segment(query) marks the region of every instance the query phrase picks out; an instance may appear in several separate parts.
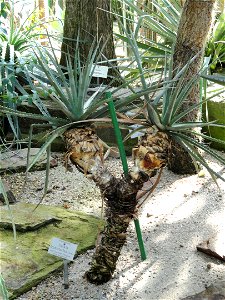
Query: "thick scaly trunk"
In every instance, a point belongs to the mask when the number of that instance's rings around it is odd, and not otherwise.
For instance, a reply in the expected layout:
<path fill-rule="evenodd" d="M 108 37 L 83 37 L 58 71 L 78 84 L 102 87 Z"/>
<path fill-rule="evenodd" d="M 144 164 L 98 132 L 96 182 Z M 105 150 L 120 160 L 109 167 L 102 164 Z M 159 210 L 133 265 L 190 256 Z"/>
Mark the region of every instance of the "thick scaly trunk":
<path fill-rule="evenodd" d="M 143 183 L 147 181 L 149 177 L 143 173 L 135 173 L 135 177 L 132 177 L 132 171 L 127 178 L 117 179 L 103 167 L 101 168 L 93 168 L 92 172 L 94 180 L 99 187 L 104 198 L 106 206 L 106 224 L 102 233 L 101 242 L 96 246 L 96 251 L 93 257 L 90 270 L 85 273 L 85 275 L 89 282 L 97 284 L 102 284 L 110 280 L 116 268 L 116 264 L 122 248 L 126 241 L 127 231 L 130 221 L 134 218 L 137 211 L 137 202 L 136 198 L 137 192 L 142 188 Z"/>
<path fill-rule="evenodd" d="M 131 220 L 135 217 L 137 202 L 136 197 L 137 193 L 142 187 L 144 182 L 148 181 L 149 176 L 135 168 L 129 174 L 126 178 L 119 179 L 113 176 L 103 165 L 102 157 L 103 153 L 103 148 L 100 141 L 92 128 L 77 128 L 66 131 L 64 135 L 65 140 L 68 151 L 66 156 L 84 173 L 92 174 L 92 178 L 99 187 L 106 204 L 106 224 L 99 244 L 96 249 L 92 262 L 90 270 L 86 272 L 86 278 L 91 282 L 97 284 L 101 284 L 110 280 L 116 267 L 116 264 L 123 246 L 126 240 L 127 229 Z"/>
<path fill-rule="evenodd" d="M 102 237 L 101 242 L 96 249 L 92 262 L 90 270 L 86 274 L 86 278 L 91 282 L 97 284 L 101 284 L 108 281 L 111 277 L 116 267 L 116 263 L 120 254 L 120 252 L 126 240 L 126 234 L 130 221 L 133 219 L 137 212 L 137 193 L 142 187 L 144 182 L 148 180 L 149 176 L 154 176 L 156 171 L 160 169 L 167 164 L 168 155 L 167 154 L 170 143 L 167 134 L 158 130 L 157 128 L 153 126 L 147 129 L 145 135 L 140 140 L 138 146 L 133 149 L 133 157 L 136 165 L 135 169 L 143 171 L 130 172 L 128 178 L 118 179 L 113 176 L 103 167 L 92 168 L 91 172 L 96 183 L 99 186 L 105 200 L 107 209 L 106 214 L 106 225 Z"/>
<path fill-rule="evenodd" d="M 66 7 L 64 25 L 61 59 L 60 63 L 63 65 L 66 65 L 66 58 L 65 53 L 69 52 L 73 56 L 76 45 L 76 40 L 79 35 L 80 43 L 79 48 L 82 60 L 87 59 L 89 51 L 95 37 L 99 38 L 98 39 L 102 38 L 102 45 L 106 42 L 106 45 L 103 52 L 108 59 L 115 58 L 115 54 L 113 38 L 113 27 L 112 16 L 110 13 L 110 0 L 91 0 L 93 1 L 85 0 L 66 0 Z"/>
<path fill-rule="evenodd" d="M 200 70 L 204 53 L 204 49 L 212 21 L 212 17 L 215 0 L 186 0 L 182 12 L 178 30 L 173 59 L 173 66 L 174 70 L 178 70 L 188 63 L 190 59 L 197 55 L 196 59 L 191 64 L 187 72 L 185 80 L 187 81 L 194 77 Z M 196 173 L 195 165 L 194 165 L 190 156 L 179 144 L 174 141 L 173 140 L 169 154 L 169 160 L 168 165 L 171 170 L 177 173 L 186 174 L 192 174 Z M 199 102 L 199 86 L 196 84 L 187 98 L 182 105 L 181 110 L 182 111 Z M 187 115 L 181 120 L 184 122 L 197 121 L 199 118 L 199 108 Z"/>

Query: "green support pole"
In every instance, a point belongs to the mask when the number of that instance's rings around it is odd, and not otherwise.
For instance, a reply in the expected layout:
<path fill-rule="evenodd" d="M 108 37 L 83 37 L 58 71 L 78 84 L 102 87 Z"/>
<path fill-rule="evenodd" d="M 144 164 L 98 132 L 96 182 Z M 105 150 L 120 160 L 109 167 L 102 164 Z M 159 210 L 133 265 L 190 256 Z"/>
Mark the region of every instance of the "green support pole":
<path fill-rule="evenodd" d="M 137 236 L 138 240 L 139 247 L 141 255 L 141 259 L 144 260 L 147 258 L 146 255 L 145 249 L 143 241 L 142 234 L 139 221 L 138 219 L 134 219 L 134 222 Z"/>
<path fill-rule="evenodd" d="M 113 125 L 116 138 L 122 163 L 124 174 L 126 177 L 128 174 L 128 166 L 125 151 L 121 133 L 118 122 L 113 101 L 114 100 L 108 101 L 108 105 Z M 134 220 L 136 232 L 138 240 L 139 247 L 141 255 L 141 259 L 144 260 L 146 259 L 146 254 L 143 241 L 143 240 L 140 226 L 138 218 Z M 112 97 L 111 92 L 106 92 L 106 98 L 109 99 Z"/>

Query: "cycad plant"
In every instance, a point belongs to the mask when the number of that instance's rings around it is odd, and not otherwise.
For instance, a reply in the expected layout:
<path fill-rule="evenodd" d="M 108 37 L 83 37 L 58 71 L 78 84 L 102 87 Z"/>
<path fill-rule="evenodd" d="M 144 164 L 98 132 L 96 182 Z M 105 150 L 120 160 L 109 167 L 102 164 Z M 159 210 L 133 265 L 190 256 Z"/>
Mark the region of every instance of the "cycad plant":
<path fill-rule="evenodd" d="M 104 167 L 103 158 L 103 144 L 96 134 L 94 126 L 95 122 L 111 122 L 108 111 L 107 101 L 115 100 L 115 106 L 122 114 L 131 107 L 131 102 L 136 99 L 141 97 L 147 92 L 158 90 L 158 84 L 147 86 L 125 98 L 114 100 L 114 94 L 119 88 L 115 89 L 110 99 L 106 99 L 105 92 L 109 87 L 99 88 L 92 96 L 88 97 L 88 90 L 95 66 L 98 61 L 96 54 L 99 48 L 93 45 L 90 50 L 88 58 L 85 63 L 81 63 L 78 44 L 75 50 L 74 61 L 68 56 L 67 59 L 67 66 L 63 71 L 52 48 L 52 52 L 36 47 L 35 51 L 38 64 L 37 63 L 35 74 L 28 71 L 27 75 L 32 91 L 35 91 L 36 97 L 33 102 L 38 108 L 42 114 L 31 114 L 0 106 L 3 113 L 11 114 L 23 117 L 29 117 L 45 121 L 47 126 L 51 126 L 53 130 L 47 137 L 44 144 L 35 158 L 28 166 L 27 172 L 33 166 L 43 152 L 49 149 L 52 142 L 56 137 L 61 136 L 65 142 L 67 148 L 66 159 L 66 164 L 69 159 L 81 172 L 91 174 L 93 179 L 99 187 L 105 200 L 107 208 L 106 225 L 103 236 L 103 247 L 98 247 L 100 256 L 95 255 L 96 265 L 85 275 L 89 280 L 97 284 L 108 281 L 111 277 L 116 267 L 116 262 L 118 258 L 122 247 L 126 239 L 126 231 L 129 223 L 135 215 L 136 199 L 136 195 L 138 191 L 142 186 L 144 182 L 148 180 L 148 176 L 136 169 L 129 172 L 129 174 L 121 179 L 116 178 Z M 44 101 L 39 96 L 40 86 L 42 90 L 47 91 L 53 105 L 58 107 L 62 114 L 59 118 L 50 115 Z M 119 121 L 125 124 L 133 124 L 139 121 L 131 120 L 126 117 Z M 128 86 L 132 82 L 125 82 L 120 88 Z M 38 87 L 34 85 L 33 80 L 38 81 Z M 102 261 L 103 265 L 99 262 Z"/>
<path fill-rule="evenodd" d="M 121 250 L 126 240 L 127 231 L 130 221 L 136 217 L 138 205 L 137 193 L 145 181 L 158 170 L 163 168 L 168 162 L 168 154 L 171 140 L 174 139 L 189 152 L 194 161 L 199 163 L 206 167 L 214 179 L 218 177 L 224 180 L 222 176 L 210 168 L 202 155 L 195 149 L 199 148 L 205 151 L 219 161 L 225 164 L 225 160 L 193 136 L 210 139 L 194 129 L 206 126 L 221 126 L 213 123 L 192 122 L 186 123 L 182 122 L 183 117 L 202 103 L 195 105 L 184 111 L 179 110 L 191 89 L 198 79 L 198 75 L 187 83 L 184 79 L 188 66 L 183 67 L 174 78 L 171 77 L 172 71 L 164 73 L 163 80 L 149 84 L 145 77 L 141 61 L 142 57 L 139 53 L 136 41 L 132 35 L 128 35 L 131 48 L 138 67 L 141 85 L 139 92 L 135 92 L 126 98 L 116 100 L 112 98 L 106 99 L 104 94 L 107 89 L 98 90 L 88 99 L 87 94 L 88 88 L 93 71 L 92 65 L 98 61 L 95 46 L 90 51 L 88 59 L 82 66 L 79 56 L 79 47 L 77 46 L 73 63 L 68 56 L 66 70 L 62 71 L 55 55 L 42 49 L 36 50 L 38 75 L 30 74 L 31 78 L 38 80 L 42 89 L 48 90 L 47 81 L 51 86 L 48 92 L 51 98 L 52 103 L 58 106 L 62 113 L 63 117 L 54 117 L 49 114 L 44 102 L 39 97 L 37 91 L 35 103 L 43 115 L 27 114 L 7 108 L 0 107 L 6 113 L 26 117 L 31 117 L 46 121 L 53 129 L 34 160 L 29 164 L 28 169 L 37 161 L 41 154 L 49 148 L 52 142 L 57 136 L 61 135 L 67 147 L 66 158 L 71 160 L 83 173 L 89 173 L 100 189 L 106 205 L 106 223 L 101 240 L 96 249 L 91 265 L 90 270 L 86 272 L 86 278 L 92 283 L 101 284 L 109 280 L 112 276 Z M 145 119 L 141 120 L 124 118 L 120 122 L 130 124 L 136 123 L 146 128 L 146 134 L 140 141 L 139 146 L 133 150 L 135 165 L 133 169 L 129 170 L 128 175 L 121 178 L 116 178 L 105 168 L 103 160 L 103 144 L 96 134 L 93 125 L 96 121 L 105 122 L 111 122 L 108 114 L 107 101 L 115 100 L 117 111 L 124 113 L 132 107 L 130 103 L 138 98 Z M 36 91 L 36 87 L 30 79 L 31 89 Z M 120 87 L 129 86 L 130 82 L 126 82 Z M 45 74 L 45 82 L 40 80 Z M 164 69 L 167 70 L 167 63 Z"/>

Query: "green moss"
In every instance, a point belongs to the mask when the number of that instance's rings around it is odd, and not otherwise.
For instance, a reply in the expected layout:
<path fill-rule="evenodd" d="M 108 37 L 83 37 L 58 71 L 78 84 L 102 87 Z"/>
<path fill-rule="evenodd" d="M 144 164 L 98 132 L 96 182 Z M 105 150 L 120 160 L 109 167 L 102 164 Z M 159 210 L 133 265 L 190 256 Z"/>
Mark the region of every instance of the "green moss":
<path fill-rule="evenodd" d="M 51 223 L 32 231 L 21 232 L 17 231 L 17 239 L 14 243 L 12 230 L 6 229 L 0 231 L 1 249 L 1 258 L 0 256 L 1 271 L 5 279 L 6 285 L 11 295 L 10 300 L 25 292 L 45 278 L 52 272 L 57 270 L 63 266 L 63 260 L 47 253 L 52 237 L 56 237 L 78 244 L 77 255 L 94 246 L 99 227 L 103 226 L 103 221 L 93 216 L 88 215 L 81 212 L 70 211 L 62 208 L 40 205 L 34 213 L 37 218 L 38 214 L 41 220 L 50 216 L 61 220 L 61 222 Z M 26 219 L 27 224 L 34 221 L 35 217 L 28 218 L 33 210 L 35 206 L 30 204 L 20 203 L 11 206 L 14 217 L 17 221 L 20 219 L 23 225 Z M 7 215 L 5 207 L 1 207 L 1 216 Z"/>
<path fill-rule="evenodd" d="M 225 126 L 225 102 L 223 101 L 213 101 L 213 100 L 207 102 L 207 106 L 203 106 L 203 115 L 206 120 L 211 121 L 215 121 L 215 119 L 218 124 L 224 124 Z M 213 127 L 209 127 L 211 128 L 205 128 L 206 134 L 214 138 L 218 139 L 222 141 L 225 141 L 225 128 Z M 217 143 L 218 142 L 213 142 L 209 145 L 212 147 L 219 150 L 225 150 L 225 144 Z"/>

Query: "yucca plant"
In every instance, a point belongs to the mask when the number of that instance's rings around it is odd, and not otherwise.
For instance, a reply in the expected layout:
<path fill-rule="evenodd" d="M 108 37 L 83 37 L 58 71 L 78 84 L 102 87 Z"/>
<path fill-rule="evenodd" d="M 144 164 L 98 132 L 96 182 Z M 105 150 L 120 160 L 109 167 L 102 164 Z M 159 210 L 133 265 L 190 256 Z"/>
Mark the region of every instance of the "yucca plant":
<path fill-rule="evenodd" d="M 176 141 L 183 149 L 189 153 L 196 167 L 196 170 L 199 171 L 201 167 L 205 167 L 212 177 L 214 181 L 218 178 L 225 180 L 221 175 L 210 167 L 204 158 L 204 153 L 208 154 L 213 158 L 223 164 L 225 164 L 223 156 L 209 147 L 210 142 L 216 141 L 216 142 L 224 144 L 224 141 L 218 140 L 201 133 L 201 129 L 206 126 L 211 127 L 215 126 L 224 128 L 224 124 L 217 124 L 216 120 L 212 122 L 182 122 L 182 119 L 196 109 L 200 109 L 202 105 L 213 97 L 210 97 L 205 99 L 183 111 L 178 110 L 185 100 L 193 86 L 198 82 L 199 75 L 196 75 L 193 79 L 188 82 L 184 83 L 184 74 L 183 74 L 172 86 L 165 85 L 165 90 L 162 101 L 163 103 L 162 111 L 157 114 L 157 110 L 154 106 L 154 101 L 158 102 L 160 98 L 155 98 L 152 105 L 147 104 L 148 110 L 147 119 L 153 125 L 146 127 L 146 132 L 144 136 L 140 138 L 139 146 L 133 149 L 133 155 L 137 166 L 144 171 L 150 174 L 156 169 L 159 169 L 168 164 L 169 153 L 171 150 L 171 140 Z M 212 79 L 212 81 L 216 80 L 216 82 L 224 85 L 224 76 L 218 76 Z M 211 80 L 211 76 L 201 75 L 204 78 Z M 182 167 L 182 162 L 179 161 L 180 167 Z"/>
<path fill-rule="evenodd" d="M 21 70 L 25 67 L 18 62 L 15 62 L 14 49 L 10 47 L 9 56 L 9 61 L 6 61 L 5 57 L 6 53 L 7 43 L 2 46 L 2 52 L 0 56 L 0 103 L 3 107 L 8 108 L 15 110 L 21 103 L 28 100 L 32 102 L 32 99 L 35 100 L 35 94 L 28 95 L 30 94 L 24 89 L 23 84 L 21 84 L 21 78 L 26 81 L 25 74 Z M 17 117 L 9 114 L 0 114 L 0 121 L 1 127 L 0 131 L 0 135 L 3 139 L 8 132 L 10 128 L 14 136 L 15 140 L 18 140 L 20 136 L 20 131 L 18 122 Z"/>
<path fill-rule="evenodd" d="M 127 229 L 131 220 L 135 218 L 137 212 L 138 204 L 136 196 L 138 191 L 149 177 L 154 175 L 154 171 L 161 169 L 168 163 L 168 152 L 170 148 L 170 141 L 174 139 L 189 152 L 194 161 L 199 163 L 206 167 L 215 180 L 216 176 L 224 180 L 222 176 L 210 168 L 202 155 L 195 149 L 200 148 L 214 157 L 220 162 L 225 163 L 222 157 L 194 138 L 194 136 L 210 139 L 194 129 L 206 126 L 221 126 L 217 124 L 197 122 L 183 123 L 181 121 L 185 115 L 191 112 L 196 106 L 191 107 L 182 113 L 179 109 L 193 86 L 198 79 L 198 75 L 187 83 L 184 79 L 188 66 L 183 67 L 173 79 L 171 69 L 168 75 L 166 63 L 162 82 L 149 84 L 145 77 L 141 61 L 142 57 L 140 53 L 134 36 L 127 35 L 133 54 L 137 63 L 141 85 L 139 92 L 133 94 L 127 98 L 116 100 L 115 105 L 118 111 L 125 113 L 131 106 L 131 102 L 139 97 L 142 108 L 142 114 L 147 117 L 141 121 L 127 118 L 118 121 L 129 124 L 137 123 L 146 129 L 146 133 L 133 153 L 136 166 L 130 170 L 128 175 L 121 178 L 115 178 L 103 165 L 103 145 L 92 126 L 96 121 L 109 122 L 108 111 L 106 103 L 114 98 L 106 99 L 104 95 L 105 90 L 96 92 L 89 99 L 86 95 L 92 72 L 91 66 L 96 60 L 96 48 L 92 48 L 87 62 L 82 67 L 80 63 L 78 46 L 75 53 L 75 59 L 73 63 L 69 58 L 65 74 L 61 69 L 54 54 L 45 52 L 41 49 L 36 52 L 38 62 L 39 76 L 29 75 L 34 79 L 39 79 L 40 86 L 44 89 L 49 88 L 44 82 L 40 82 L 41 75 L 44 74 L 51 86 L 50 95 L 53 103 L 59 106 L 64 116 L 58 118 L 50 116 L 43 102 L 39 97 L 37 103 L 41 107 L 42 115 L 28 114 L 13 110 L 4 108 L 3 112 L 25 117 L 32 117 L 46 121 L 53 129 L 35 159 L 29 164 L 28 169 L 35 163 L 44 150 L 49 149 L 53 140 L 61 134 L 67 147 L 67 156 L 82 172 L 91 174 L 92 178 L 100 188 L 106 204 L 106 225 L 102 234 L 102 238 L 96 249 L 91 265 L 90 270 L 86 272 L 86 278 L 92 283 L 101 284 L 109 280 L 112 276 L 121 250 L 126 240 Z M 50 61 L 55 70 L 48 66 Z M 31 80 L 32 90 L 36 89 Z M 123 87 L 130 84 L 125 82 Z"/>
<path fill-rule="evenodd" d="M 185 111 L 179 111 L 179 108 L 187 96 L 193 86 L 198 80 L 198 74 L 193 79 L 187 83 L 183 84 L 183 77 L 182 75 L 172 87 L 165 85 L 165 89 L 162 112 L 158 115 L 156 109 L 147 103 L 148 111 L 147 118 L 152 125 L 147 127 L 145 135 L 139 140 L 139 146 L 132 150 L 136 164 L 140 169 L 150 174 L 156 169 L 159 169 L 168 164 L 168 160 L 171 141 L 174 140 L 184 148 L 190 155 L 198 170 L 200 165 L 206 168 L 214 180 L 218 178 L 225 180 L 221 175 L 210 167 L 204 158 L 203 153 L 206 153 L 223 164 L 225 164 L 225 160 L 222 155 L 210 148 L 208 144 L 211 141 L 215 141 L 215 139 L 203 134 L 200 129 L 206 126 L 210 127 L 215 126 L 224 128 L 224 125 L 213 122 L 181 122 L 182 118 L 197 108 L 200 108 L 203 103 L 208 101 L 208 99 L 204 100 L 197 104 L 192 106 Z M 220 143 L 225 143 L 222 141 L 216 140 Z M 183 162 L 179 162 L 181 167 Z"/>
<path fill-rule="evenodd" d="M 166 57 L 163 86 L 157 93 L 149 94 L 145 93 L 144 100 L 146 109 L 145 114 L 148 124 L 145 135 L 140 139 L 138 148 L 133 149 L 133 154 L 136 166 L 151 175 L 155 170 L 159 169 L 168 164 L 169 153 L 172 141 L 175 141 L 182 146 L 183 149 L 189 153 L 197 168 L 199 164 L 203 166 L 209 171 L 213 178 L 217 177 L 222 178 L 220 174 L 212 170 L 206 162 L 201 154 L 202 150 L 211 155 L 220 162 L 225 163 L 225 159 L 199 140 L 212 141 L 213 139 L 201 133 L 200 129 L 206 126 L 215 126 L 224 127 L 224 125 L 216 124 L 216 120 L 210 123 L 190 121 L 185 123 L 185 117 L 197 109 L 201 109 L 202 103 L 207 102 L 208 98 L 204 100 L 192 105 L 186 109 L 180 110 L 183 104 L 193 88 L 199 81 L 200 75 L 204 78 L 213 80 L 218 83 L 224 83 L 224 76 L 217 75 L 217 77 L 209 76 L 205 75 L 206 72 L 205 67 L 201 70 L 201 74 L 195 74 L 192 79 L 186 81 L 186 74 L 190 65 L 195 60 L 195 56 L 181 69 L 177 71 L 175 77 L 173 71 L 173 60 L 167 63 L 168 57 Z M 147 83 L 142 65 L 142 57 L 139 51 L 135 36 L 131 33 L 128 33 L 124 27 L 129 44 L 132 49 L 140 75 L 142 87 L 146 89 Z M 217 142 L 225 143 L 222 140 Z M 180 165 L 183 163 L 180 161 Z"/>
<path fill-rule="evenodd" d="M 201 107 L 202 103 L 207 101 L 207 99 L 182 111 L 180 109 L 193 87 L 199 81 L 199 76 L 197 73 L 191 80 L 186 81 L 185 76 L 188 71 L 189 66 L 194 58 L 180 70 L 177 70 L 176 76 L 172 78 L 172 62 L 168 72 L 166 63 L 163 83 L 163 87 L 155 93 L 145 93 L 144 98 L 142 101 L 144 110 L 142 114 L 146 116 L 147 125 L 142 125 L 142 131 L 145 126 L 146 131 L 144 136 L 140 138 L 139 145 L 133 149 L 133 156 L 136 167 L 151 176 L 157 171 L 162 170 L 168 163 L 171 141 L 175 141 L 180 144 L 183 149 L 189 153 L 197 168 L 201 165 L 207 169 L 215 182 L 217 177 L 225 182 L 225 178 L 218 172 L 212 169 L 207 162 L 202 154 L 203 151 L 208 154 L 221 163 L 225 165 L 225 159 L 201 140 L 209 142 L 215 140 L 201 133 L 198 129 L 207 126 L 217 126 L 224 127 L 224 125 L 216 124 L 216 121 L 211 123 L 197 122 L 183 122 L 185 116 L 197 108 Z M 133 207 L 126 205 L 127 210 L 125 215 L 121 213 L 126 209 L 120 204 L 112 202 L 110 212 L 116 211 L 118 215 L 126 216 L 128 218 L 118 221 L 123 231 L 118 230 L 115 239 L 110 239 L 106 240 L 107 235 L 103 237 L 103 240 L 96 250 L 90 269 L 86 274 L 88 278 L 91 282 L 100 283 L 104 282 L 110 278 L 109 269 L 112 273 L 114 269 L 118 255 L 118 253 L 112 245 L 116 245 L 124 239 L 125 241 L 125 235 L 120 233 L 126 233 L 126 221 L 130 221 L 132 214 L 139 206 L 138 201 L 133 200 Z M 144 71 L 142 65 L 142 57 L 138 50 L 136 39 L 131 33 L 127 33 L 128 41 L 136 61 L 140 76 L 143 89 L 145 89 L 148 84 L 144 75 Z M 116 254 L 113 260 L 109 259 L 112 250 Z M 218 142 L 224 143 L 222 140 Z M 107 247 L 110 243 L 111 247 Z"/>
<path fill-rule="evenodd" d="M 14 9 L 14 0 L 10 1 L 1 3 L 1 7 L 0 16 L 4 18 L 4 22 L 0 22 L 0 100 L 0 104 L 5 107 L 15 110 L 20 103 L 30 98 L 34 98 L 34 94 L 30 97 L 26 91 L 25 91 L 23 86 L 28 84 L 24 71 L 24 65 L 31 63 L 32 52 L 31 48 L 32 41 L 41 35 L 37 30 L 37 24 L 32 24 L 29 19 L 33 12 L 22 22 L 22 17 L 16 17 Z M 18 117 L 7 114 L 0 118 L 0 122 L 2 126 L 1 131 L 1 135 L 5 135 L 9 129 L 11 129 L 16 140 L 18 140 L 20 136 L 20 131 L 17 118 Z"/>

